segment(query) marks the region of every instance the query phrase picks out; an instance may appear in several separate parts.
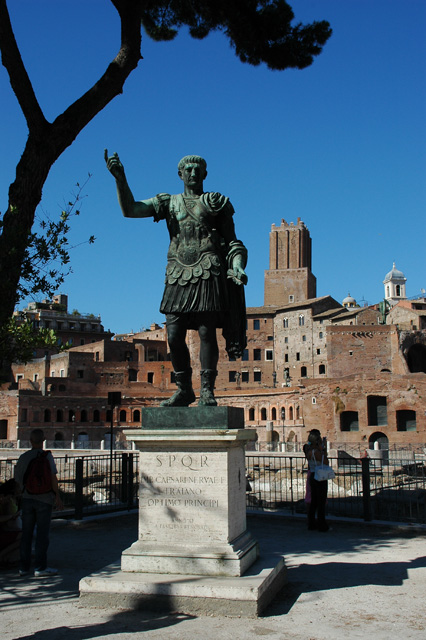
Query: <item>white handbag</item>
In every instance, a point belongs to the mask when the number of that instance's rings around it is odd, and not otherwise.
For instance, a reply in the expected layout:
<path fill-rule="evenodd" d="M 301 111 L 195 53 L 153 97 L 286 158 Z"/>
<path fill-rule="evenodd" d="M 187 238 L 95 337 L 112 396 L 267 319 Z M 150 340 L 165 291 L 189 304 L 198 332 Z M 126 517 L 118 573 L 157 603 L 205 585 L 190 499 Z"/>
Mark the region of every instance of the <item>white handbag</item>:
<path fill-rule="evenodd" d="M 321 464 L 316 464 L 314 475 L 314 479 L 321 482 L 329 480 L 335 478 L 335 473 L 333 469 L 329 465 L 325 465 L 323 461 L 324 461 L 324 456 L 322 456 Z"/>

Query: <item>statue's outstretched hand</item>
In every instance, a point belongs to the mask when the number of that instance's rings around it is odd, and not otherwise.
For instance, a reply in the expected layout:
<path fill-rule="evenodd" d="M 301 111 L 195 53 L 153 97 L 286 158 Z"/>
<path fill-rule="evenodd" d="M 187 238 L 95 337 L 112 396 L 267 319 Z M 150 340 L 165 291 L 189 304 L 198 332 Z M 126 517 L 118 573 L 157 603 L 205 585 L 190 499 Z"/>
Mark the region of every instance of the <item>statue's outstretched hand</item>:
<path fill-rule="evenodd" d="M 115 152 L 112 156 L 108 157 L 108 151 L 106 148 L 104 151 L 104 157 L 107 167 L 110 172 L 116 179 L 120 178 L 124 176 L 124 168 L 119 158 L 117 153 Z"/>

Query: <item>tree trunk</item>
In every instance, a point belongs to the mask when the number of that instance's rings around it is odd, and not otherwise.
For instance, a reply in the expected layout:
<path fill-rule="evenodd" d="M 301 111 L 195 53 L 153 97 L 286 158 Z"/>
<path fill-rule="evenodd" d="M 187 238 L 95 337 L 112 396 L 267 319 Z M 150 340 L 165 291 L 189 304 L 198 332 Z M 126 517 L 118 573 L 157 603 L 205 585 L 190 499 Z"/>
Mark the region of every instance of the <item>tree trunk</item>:
<path fill-rule="evenodd" d="M 52 166 L 66 148 L 70 146 L 82 129 L 116 96 L 122 93 L 124 83 L 141 58 L 141 3 L 130 0 L 111 0 L 120 15 L 121 23 L 121 48 L 98 82 L 51 123 L 47 122 L 39 106 L 21 58 L 12 30 L 5 0 L 0 0 L 0 47 L 3 63 L 9 75 L 11 84 L 28 125 L 29 134 L 23 154 L 17 166 L 15 181 L 10 185 L 8 206 L 0 227 L 0 332 L 12 315 L 17 301 L 17 289 L 22 270 L 22 265 L 37 207 L 41 200 L 43 187 Z"/>
<path fill-rule="evenodd" d="M 24 256 L 28 243 L 28 237 L 34 221 L 35 211 L 41 199 L 42 188 L 52 164 L 50 156 L 42 147 L 42 143 L 36 143 L 35 136 L 30 134 L 23 154 L 17 167 L 15 180 L 9 188 L 9 206 L 4 216 L 2 231 L 0 238 L 0 298 L 2 302 L 0 308 L 0 327 L 11 318 L 17 299 L 17 288 L 21 274 L 21 269 Z"/>

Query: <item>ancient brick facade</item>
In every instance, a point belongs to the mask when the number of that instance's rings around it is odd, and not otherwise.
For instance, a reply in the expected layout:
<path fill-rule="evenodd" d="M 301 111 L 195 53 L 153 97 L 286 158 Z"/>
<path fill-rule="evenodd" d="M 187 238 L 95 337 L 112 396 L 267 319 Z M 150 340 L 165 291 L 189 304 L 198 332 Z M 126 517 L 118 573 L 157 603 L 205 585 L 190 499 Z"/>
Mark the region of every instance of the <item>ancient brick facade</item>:
<path fill-rule="evenodd" d="M 305 441 L 309 429 L 318 428 L 334 442 L 370 446 L 378 439 L 400 446 L 426 444 L 426 300 L 401 301 L 390 310 L 384 326 L 378 306 L 345 308 L 330 296 L 315 297 L 314 279 L 311 273 L 311 249 L 309 232 L 299 219 L 296 226 L 282 222 L 280 227 L 272 227 L 270 242 L 270 269 L 265 272 L 265 306 L 247 308 L 247 348 L 242 360 L 230 361 L 226 355 L 224 340 L 218 330 L 220 365 L 216 386 L 218 404 L 244 408 L 246 425 L 257 430 L 258 440 L 287 446 Z M 48 355 L 25 365 L 14 365 L 15 386 L 0 394 L 0 439 L 27 439 L 31 428 L 38 425 L 45 429 L 48 440 L 68 442 L 81 438 L 97 444 L 110 433 L 111 415 L 107 400 L 109 391 L 121 391 L 123 404 L 113 410 L 114 430 L 121 439 L 123 427 L 140 425 L 142 407 L 157 404 L 175 389 L 164 326 L 154 325 L 147 331 L 89 342 L 57 355 Z M 194 389 L 199 392 L 199 342 L 197 332 L 189 331 L 188 338 L 194 373 Z"/>
<path fill-rule="evenodd" d="M 354 374 L 361 374 L 367 370 L 371 373 L 379 374 L 383 372 L 392 372 L 396 374 L 408 373 L 408 367 L 399 348 L 398 332 L 395 326 L 382 325 L 376 326 L 353 326 L 335 326 L 327 328 L 327 350 L 328 372 L 329 377 L 338 378 Z"/>

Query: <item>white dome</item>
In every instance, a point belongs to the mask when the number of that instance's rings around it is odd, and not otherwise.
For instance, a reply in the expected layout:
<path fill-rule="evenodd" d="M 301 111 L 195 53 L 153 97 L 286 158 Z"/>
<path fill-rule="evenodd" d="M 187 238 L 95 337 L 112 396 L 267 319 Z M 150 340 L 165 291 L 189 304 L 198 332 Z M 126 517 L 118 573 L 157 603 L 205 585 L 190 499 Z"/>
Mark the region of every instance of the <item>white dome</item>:
<path fill-rule="evenodd" d="M 351 307 L 356 306 L 356 301 L 351 295 L 350 297 L 350 293 L 348 293 L 348 296 L 343 300 L 342 305 L 344 306 Z"/>
<path fill-rule="evenodd" d="M 385 276 L 385 281 L 383 282 L 386 282 L 390 280 L 401 280 L 405 281 L 406 279 L 402 271 L 396 269 L 395 263 L 393 263 L 393 267 L 391 271 Z"/>

